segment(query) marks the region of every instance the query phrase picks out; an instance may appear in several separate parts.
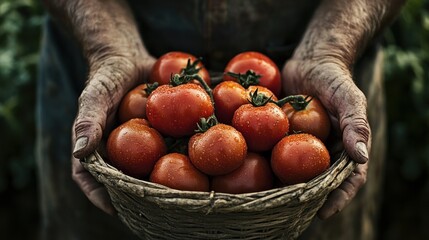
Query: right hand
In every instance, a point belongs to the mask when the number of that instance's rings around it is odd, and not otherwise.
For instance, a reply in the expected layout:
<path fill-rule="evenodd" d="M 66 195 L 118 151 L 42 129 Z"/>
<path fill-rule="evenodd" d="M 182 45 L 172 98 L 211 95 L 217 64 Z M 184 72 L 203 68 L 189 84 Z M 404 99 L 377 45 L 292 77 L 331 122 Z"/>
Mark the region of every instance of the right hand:
<path fill-rule="evenodd" d="M 352 75 L 344 63 L 337 59 L 327 56 L 313 59 L 290 59 L 283 69 L 284 89 L 287 94 L 294 94 L 305 93 L 319 98 L 328 111 L 335 131 L 342 137 L 343 145 L 348 154 L 353 160 L 359 164 L 353 173 L 336 189 L 330 193 L 327 200 L 317 214 L 321 219 L 325 219 L 343 210 L 355 196 L 360 188 L 365 184 L 367 175 L 369 152 L 371 144 L 371 130 L 367 118 L 367 104 L 366 97 L 355 84 L 352 78 Z"/>
<path fill-rule="evenodd" d="M 78 113 L 75 120 L 73 128 L 73 135 L 72 177 L 87 197 L 93 204 L 107 213 L 111 214 L 115 213 L 105 188 L 92 177 L 83 167 L 78 160 L 87 156 L 97 149 L 103 137 L 112 125 L 119 103 L 128 90 L 140 83 L 147 78 L 149 72 L 155 61 L 153 57 L 149 56 L 145 58 L 132 60 L 121 56 L 111 56 L 95 62 L 91 64 L 89 77 L 85 87 L 79 98 Z"/>

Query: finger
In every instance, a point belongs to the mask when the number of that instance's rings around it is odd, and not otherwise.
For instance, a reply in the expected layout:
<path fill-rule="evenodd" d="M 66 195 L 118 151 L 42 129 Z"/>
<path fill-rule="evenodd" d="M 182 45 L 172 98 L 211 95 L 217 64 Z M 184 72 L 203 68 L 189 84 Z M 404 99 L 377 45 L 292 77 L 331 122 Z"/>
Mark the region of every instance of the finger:
<path fill-rule="evenodd" d="M 78 159 L 72 157 L 72 177 L 82 191 L 85 195 L 91 202 L 93 204 L 97 207 L 110 215 L 114 215 L 116 212 L 112 204 L 109 196 L 104 186 L 96 181 L 92 175 L 84 168 Z"/>
<path fill-rule="evenodd" d="M 328 197 L 326 201 L 323 205 L 319 210 L 317 214 L 320 219 L 326 219 L 339 212 L 343 210 L 350 202 L 355 196 L 359 190 L 365 183 L 367 178 L 368 163 L 358 165 L 351 175 L 336 189 L 331 192 Z"/>
<path fill-rule="evenodd" d="M 86 86 L 79 98 L 78 113 L 75 122 L 74 128 L 76 136 L 75 146 L 72 154 L 79 159 L 88 155 L 96 149 L 102 137 L 103 132 L 105 129 L 108 117 L 113 115 L 124 93 L 133 86 L 138 74 L 133 64 L 122 59 L 110 59 L 105 61 L 101 64 L 91 73 Z"/>
<path fill-rule="evenodd" d="M 366 103 L 366 99 L 362 92 L 358 91 L 352 96 L 353 100 L 351 100 L 354 104 L 347 105 L 344 109 L 344 111 L 339 112 L 339 123 L 341 130 L 342 128 L 344 146 L 350 157 L 355 161 L 362 164 L 367 162 L 369 159 L 369 150 L 371 133 L 369 123 L 367 119 Z"/>
<path fill-rule="evenodd" d="M 367 103 L 365 95 L 359 90 L 352 80 L 347 77 L 341 78 L 339 77 L 334 79 L 329 86 L 330 96 L 329 100 L 330 111 L 336 113 L 341 133 L 342 132 L 344 147 L 351 158 L 355 161 L 362 164 L 367 162 L 369 158 L 369 150 L 371 134 L 370 127 L 367 118 Z"/>
<path fill-rule="evenodd" d="M 303 93 L 309 94 L 318 97 L 331 115 L 331 120 L 336 120 L 338 121 L 338 125 L 333 122 L 333 126 L 339 126 L 339 129 L 343 139 L 345 149 L 351 158 L 358 163 L 364 163 L 368 161 L 370 141 L 371 134 L 366 111 L 367 107 L 366 98 L 354 83 L 349 70 L 339 62 L 333 61 L 325 61 L 319 64 L 303 64 L 295 60 L 288 61 L 283 70 L 284 82 L 283 80 L 284 92 L 288 94 Z"/>

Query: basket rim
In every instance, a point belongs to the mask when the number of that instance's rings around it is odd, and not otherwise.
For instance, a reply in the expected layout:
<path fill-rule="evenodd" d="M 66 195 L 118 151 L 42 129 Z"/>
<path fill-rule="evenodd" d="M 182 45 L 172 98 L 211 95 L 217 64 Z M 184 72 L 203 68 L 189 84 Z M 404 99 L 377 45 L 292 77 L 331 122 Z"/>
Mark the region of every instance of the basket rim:
<path fill-rule="evenodd" d="M 96 179 L 99 182 L 106 186 L 110 194 L 113 191 L 120 191 L 125 193 L 142 197 L 148 201 L 154 202 L 163 207 L 168 208 L 177 207 L 194 211 L 200 211 L 204 208 L 207 213 L 214 211 L 218 212 L 245 211 L 261 211 L 267 208 L 274 208 L 287 204 L 294 205 L 320 198 L 322 200 L 326 199 L 328 193 L 336 188 L 350 175 L 357 165 L 343 150 L 336 161 L 326 170 L 321 174 L 306 183 L 302 183 L 281 187 L 274 188 L 266 191 L 238 194 L 233 194 L 210 191 L 211 192 L 185 191 L 174 189 L 158 184 L 128 176 L 106 162 L 96 150 L 87 157 L 82 160 L 82 164 Z"/>

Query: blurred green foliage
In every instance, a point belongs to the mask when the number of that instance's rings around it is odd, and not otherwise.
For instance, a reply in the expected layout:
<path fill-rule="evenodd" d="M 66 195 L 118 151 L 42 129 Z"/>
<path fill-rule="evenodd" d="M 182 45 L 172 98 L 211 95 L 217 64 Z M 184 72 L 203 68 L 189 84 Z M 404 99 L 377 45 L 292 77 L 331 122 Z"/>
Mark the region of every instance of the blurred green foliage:
<path fill-rule="evenodd" d="M 35 89 L 35 80 L 37 73 L 38 52 L 40 39 L 40 29 L 42 18 L 42 10 L 39 1 L 35 0 L 2 0 L 0 3 L 0 131 L 1 135 L 0 142 L 0 193 L 10 187 L 17 189 L 23 188 L 34 181 L 34 171 L 35 167 L 34 158 L 34 138 L 35 134 L 34 117 Z"/>
<path fill-rule="evenodd" d="M 385 33 L 386 49 L 385 73 L 388 109 L 389 129 L 389 161 L 398 172 L 400 177 L 407 182 L 419 181 L 419 184 L 425 185 L 425 189 L 429 194 L 429 136 L 427 132 L 429 128 L 429 0 L 409 0 L 398 19 L 392 27 Z"/>

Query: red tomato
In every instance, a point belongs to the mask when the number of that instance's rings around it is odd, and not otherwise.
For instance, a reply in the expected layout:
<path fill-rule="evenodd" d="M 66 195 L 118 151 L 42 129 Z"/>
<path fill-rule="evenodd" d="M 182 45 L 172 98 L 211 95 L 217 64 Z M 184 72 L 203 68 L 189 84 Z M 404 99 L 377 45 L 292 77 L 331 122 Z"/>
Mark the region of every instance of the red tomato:
<path fill-rule="evenodd" d="M 158 159 L 162 156 L 166 154 L 167 148 L 162 137 L 155 129 L 148 127 L 143 119 L 131 119 L 114 129 L 110 134 L 108 138 L 106 147 L 108 158 L 112 164 L 127 175 L 138 178 L 143 178 L 149 175 Z"/>
<path fill-rule="evenodd" d="M 146 104 L 147 98 L 149 94 L 145 91 L 147 88 L 147 84 L 141 84 L 136 87 L 127 93 L 123 98 L 120 103 L 118 111 L 118 115 L 120 123 L 123 123 L 133 118 L 146 118 Z"/>
<path fill-rule="evenodd" d="M 188 146 L 188 154 L 190 159 L 194 166 L 204 173 L 212 176 L 226 174 L 238 168 L 243 163 L 247 153 L 247 148 L 245 140 L 240 132 L 235 129 L 231 126 L 223 124 L 217 124 L 203 133 L 198 133 L 191 137 Z"/>
<path fill-rule="evenodd" d="M 285 137 L 273 148 L 271 158 L 271 164 L 274 174 L 279 178 L 282 183 L 287 185 L 307 182 L 320 174 L 330 167 L 330 156 L 328 151 L 324 144 L 317 138 L 309 134 L 300 133 L 302 134 L 293 134 Z"/>
<path fill-rule="evenodd" d="M 146 108 L 146 115 L 152 127 L 153 127 L 163 134 L 173 137 L 178 138 L 186 136 L 191 136 L 196 128 L 198 123 L 201 118 L 207 118 L 214 114 L 214 108 L 209 95 L 207 93 L 199 84 L 189 83 L 174 87 L 169 85 L 164 85 L 160 86 L 151 93 L 148 98 Z"/>
<path fill-rule="evenodd" d="M 287 103 L 282 106 L 282 110 L 287 114 L 289 120 L 290 128 L 290 132 L 299 132 L 308 133 L 313 135 L 324 141 L 328 138 L 330 131 L 331 125 L 328 113 L 327 112 L 321 103 L 317 98 L 312 98 L 310 101 L 306 100 L 304 103 L 296 105 L 292 103 Z"/>
<path fill-rule="evenodd" d="M 169 84 L 170 82 L 171 75 L 180 74 L 185 67 L 186 69 L 189 59 L 191 64 L 195 62 L 198 58 L 193 55 L 188 53 L 173 51 L 175 52 L 169 52 L 165 54 L 158 58 L 151 70 L 149 78 L 149 83 L 157 82 L 161 85 Z M 207 70 L 200 61 L 194 68 L 191 68 L 191 72 L 196 73 L 210 86 L 211 82 L 210 76 Z"/>
<path fill-rule="evenodd" d="M 277 96 L 279 96 L 281 89 L 281 76 L 280 71 L 276 64 L 268 57 L 262 53 L 250 51 L 241 53 L 233 57 L 228 63 L 224 71 L 225 73 L 230 72 L 244 74 L 249 70 L 251 70 L 257 74 L 261 76 L 259 80 L 260 81 L 258 85 L 263 86 L 269 89 Z M 224 74 L 224 81 L 237 81 L 234 77 L 229 76 L 228 74 Z"/>
<path fill-rule="evenodd" d="M 150 181 L 156 183 L 161 184 L 168 187 L 179 190 L 192 191 L 209 191 L 209 181 L 208 176 L 204 174 L 194 167 L 187 156 L 179 153 L 170 153 L 160 158 L 155 165 L 153 170 L 150 176 Z"/>
<path fill-rule="evenodd" d="M 254 106 L 251 104 L 244 104 L 235 111 L 232 122 L 232 126 L 242 133 L 246 141 L 249 151 L 259 152 L 271 150 L 277 142 L 281 140 L 288 132 L 289 128 L 289 123 L 286 114 L 275 104 L 270 102 L 262 106 Z"/>
<path fill-rule="evenodd" d="M 231 124 L 234 113 L 240 106 L 248 103 L 249 93 L 255 91 L 257 88 L 259 93 L 262 93 L 268 97 L 272 96 L 273 100 L 277 100 L 273 93 L 268 89 L 264 87 L 260 86 L 251 86 L 247 89 L 246 89 L 238 83 L 234 81 L 225 81 L 218 84 L 213 90 L 213 96 L 215 104 L 215 110 L 216 116 L 219 122 L 227 124 Z"/>
<path fill-rule="evenodd" d="M 255 192 L 268 190 L 273 187 L 273 174 L 268 160 L 261 155 L 254 153 L 249 152 L 246 157 L 244 163 L 237 169 L 232 172 L 225 175 L 216 176 L 212 178 L 211 189 L 218 192 L 237 194 Z"/>

